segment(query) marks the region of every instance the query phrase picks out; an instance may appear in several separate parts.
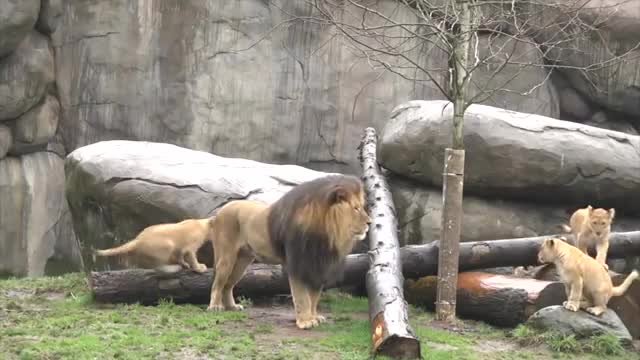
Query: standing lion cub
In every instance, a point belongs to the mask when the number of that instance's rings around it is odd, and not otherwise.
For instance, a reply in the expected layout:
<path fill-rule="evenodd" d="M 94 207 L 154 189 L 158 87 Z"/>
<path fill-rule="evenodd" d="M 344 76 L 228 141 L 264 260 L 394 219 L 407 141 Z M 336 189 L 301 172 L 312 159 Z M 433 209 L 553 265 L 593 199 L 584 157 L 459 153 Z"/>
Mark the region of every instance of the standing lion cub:
<path fill-rule="evenodd" d="M 160 224 L 150 226 L 146 228 L 134 239 L 120 246 L 105 250 L 96 250 L 95 254 L 99 256 L 105 256 L 128 255 L 130 260 L 138 267 L 155 269 L 164 272 L 175 272 L 173 265 L 179 265 L 183 268 L 192 270 L 201 274 L 207 269 L 206 265 L 199 263 L 196 256 L 198 249 L 211 237 L 214 218 L 205 218 L 203 219 L 188 219 L 178 223 Z"/>
<path fill-rule="evenodd" d="M 571 311 L 577 311 L 581 308 L 598 317 L 604 312 L 611 297 L 623 295 L 635 279 L 639 276 L 636 270 L 627 276 L 621 285 L 614 287 L 607 270 L 597 261 L 570 244 L 566 243 L 564 237 L 552 238 L 544 239 L 538 254 L 538 262 L 543 263 L 554 263 L 558 272 L 560 279 L 564 283 L 567 294 L 567 299 L 562 306 Z"/>
<path fill-rule="evenodd" d="M 596 260 L 607 269 L 606 259 L 609 246 L 609 236 L 612 221 L 615 215 L 615 209 L 611 208 L 607 210 L 600 208 L 595 209 L 590 205 L 585 208 L 579 209 L 574 212 L 570 219 L 570 226 L 563 225 L 563 230 L 569 233 L 573 233 L 576 247 L 586 254 L 589 246 L 596 245 Z"/>

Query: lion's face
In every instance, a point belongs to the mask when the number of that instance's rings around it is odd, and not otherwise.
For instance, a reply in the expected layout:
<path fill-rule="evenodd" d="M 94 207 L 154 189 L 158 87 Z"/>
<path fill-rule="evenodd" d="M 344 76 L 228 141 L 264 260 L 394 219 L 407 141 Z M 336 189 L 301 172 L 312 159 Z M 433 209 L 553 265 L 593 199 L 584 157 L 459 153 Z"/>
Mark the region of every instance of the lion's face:
<path fill-rule="evenodd" d="M 555 259 L 557 255 L 557 247 L 558 247 L 557 243 L 563 239 L 561 238 L 546 238 L 543 242 L 538 253 L 538 262 L 544 264 L 548 263 L 552 263 Z"/>
<path fill-rule="evenodd" d="M 615 215 L 615 211 L 613 207 L 607 211 L 607 210 L 601 208 L 593 209 L 589 208 L 589 221 L 588 223 L 590 228 L 596 236 L 601 236 L 609 230 L 612 220 Z"/>
<path fill-rule="evenodd" d="M 362 187 L 357 187 L 357 190 L 353 189 L 341 188 L 337 189 L 335 194 L 332 197 L 332 206 L 335 211 L 335 219 L 341 228 L 342 234 L 348 236 L 350 241 L 361 241 L 365 239 L 368 232 L 371 220 L 365 209 L 365 196 Z"/>

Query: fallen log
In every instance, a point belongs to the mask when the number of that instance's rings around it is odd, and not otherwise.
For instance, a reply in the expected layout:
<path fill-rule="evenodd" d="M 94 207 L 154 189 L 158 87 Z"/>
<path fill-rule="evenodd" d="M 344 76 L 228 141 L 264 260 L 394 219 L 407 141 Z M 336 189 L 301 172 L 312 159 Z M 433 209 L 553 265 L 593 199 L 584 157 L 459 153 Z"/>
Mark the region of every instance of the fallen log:
<path fill-rule="evenodd" d="M 211 268 L 202 274 L 198 274 L 188 271 L 182 271 L 170 276 L 156 274 L 153 270 L 131 269 L 114 271 L 92 272 L 88 274 L 89 286 L 96 301 L 110 303 L 132 303 L 155 304 L 161 298 L 172 298 L 176 303 L 181 302 L 208 304 L 213 272 Z M 460 243 L 459 271 L 465 271 L 507 266 L 521 266 L 536 265 L 538 248 L 546 236 L 537 237 Z M 279 265 L 252 264 L 234 291 L 235 296 L 254 298 L 290 293 L 286 278 Z M 404 278 L 415 279 L 429 275 L 435 275 L 437 271 L 438 241 L 424 245 L 405 246 L 399 250 Z M 640 255 L 640 231 L 611 233 L 608 258 L 621 258 Z M 342 278 L 326 288 L 362 284 L 369 267 L 369 254 L 354 254 L 347 257 Z"/>
<path fill-rule="evenodd" d="M 500 275 L 483 272 L 463 272 L 458 274 L 456 297 L 457 299 L 456 314 L 462 317 L 486 322 L 495 326 L 506 327 L 513 327 L 524 322 L 536 311 L 546 306 L 562 304 L 566 297 L 563 283 Z M 427 276 L 416 280 L 408 279 L 405 283 L 405 296 L 410 303 L 423 306 L 432 311 L 434 310 L 437 291 L 437 276 Z"/>
<path fill-rule="evenodd" d="M 368 232 L 370 263 L 366 276 L 366 285 L 369 308 L 369 314 L 373 353 L 394 358 L 410 358 L 417 359 L 421 358 L 420 343 L 409 323 L 407 305 L 402 291 L 404 280 L 402 272 L 402 265 L 399 253 L 399 242 L 397 236 L 397 223 L 393 201 L 387 182 L 381 174 L 377 163 L 376 150 L 377 135 L 373 128 L 366 128 L 359 149 L 359 157 L 363 170 L 363 181 L 367 198 L 367 208 L 372 220 L 371 226 Z"/>

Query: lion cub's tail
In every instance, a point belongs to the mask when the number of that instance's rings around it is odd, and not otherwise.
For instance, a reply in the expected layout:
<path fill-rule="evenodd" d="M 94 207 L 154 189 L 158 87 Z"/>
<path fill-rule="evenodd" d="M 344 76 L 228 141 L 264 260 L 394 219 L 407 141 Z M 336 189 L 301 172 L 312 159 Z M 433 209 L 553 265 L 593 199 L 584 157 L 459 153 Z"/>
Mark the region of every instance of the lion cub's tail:
<path fill-rule="evenodd" d="M 613 287 L 612 292 L 612 296 L 620 296 L 624 294 L 631 285 L 633 281 L 637 279 L 639 276 L 639 274 L 637 270 L 633 270 L 627 277 L 623 282 L 623 283 L 616 287 Z"/>
<path fill-rule="evenodd" d="M 570 233 L 572 232 L 572 228 L 569 226 L 565 224 L 560 224 L 559 227 L 562 231 L 566 233 Z"/>
<path fill-rule="evenodd" d="M 135 240 L 126 243 L 120 246 L 114 248 L 103 250 L 95 250 L 95 254 L 99 256 L 113 256 L 127 253 L 131 251 L 135 248 L 136 242 Z"/>

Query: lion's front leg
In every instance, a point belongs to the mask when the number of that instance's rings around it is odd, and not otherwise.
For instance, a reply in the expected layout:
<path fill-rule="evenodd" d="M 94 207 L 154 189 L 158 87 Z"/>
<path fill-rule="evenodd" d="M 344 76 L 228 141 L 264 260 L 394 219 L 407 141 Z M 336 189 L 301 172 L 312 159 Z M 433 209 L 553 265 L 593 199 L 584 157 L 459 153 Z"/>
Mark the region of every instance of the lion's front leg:
<path fill-rule="evenodd" d="M 574 279 L 570 285 L 570 293 L 567 301 L 564 302 L 563 305 L 567 310 L 574 311 L 578 311 L 580 307 L 580 303 L 582 298 L 583 279 L 579 276 Z"/>
<path fill-rule="evenodd" d="M 308 329 L 318 325 L 318 321 L 314 316 L 312 312 L 312 306 L 311 297 L 308 288 L 298 280 L 289 275 L 289 281 L 295 310 L 296 322 L 297 327 L 301 329 Z"/>
<path fill-rule="evenodd" d="M 311 304 L 311 313 L 314 319 L 316 319 L 318 323 L 322 323 L 326 321 L 325 317 L 317 313 L 317 309 L 321 294 L 322 290 L 322 288 L 318 289 L 309 289 L 309 293 Z"/>
<path fill-rule="evenodd" d="M 596 246 L 596 259 L 599 263 L 603 265 L 606 270 L 608 270 L 608 266 L 606 263 L 607 254 L 609 246 L 607 239 L 605 238 L 598 242 Z"/>

